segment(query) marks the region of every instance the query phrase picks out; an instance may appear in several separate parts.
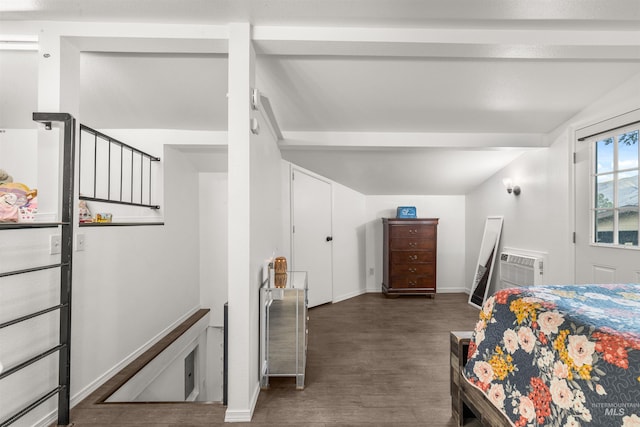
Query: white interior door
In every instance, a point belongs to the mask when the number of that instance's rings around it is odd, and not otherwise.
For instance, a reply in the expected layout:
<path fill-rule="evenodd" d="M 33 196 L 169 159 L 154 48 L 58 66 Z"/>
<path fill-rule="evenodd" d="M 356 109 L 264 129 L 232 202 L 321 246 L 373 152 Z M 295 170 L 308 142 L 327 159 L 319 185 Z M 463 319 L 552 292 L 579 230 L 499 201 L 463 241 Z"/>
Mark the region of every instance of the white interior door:
<path fill-rule="evenodd" d="M 294 271 L 308 271 L 308 305 L 312 307 L 333 301 L 332 273 L 332 200 L 331 185 L 327 182 L 312 176 L 300 170 L 294 169 L 292 173 L 292 262 Z"/>
<path fill-rule="evenodd" d="M 612 142 L 607 142 L 608 136 L 599 135 L 576 143 L 575 186 L 575 277 L 577 283 L 615 283 L 638 282 L 640 278 L 640 252 L 638 248 L 638 175 L 637 166 L 638 150 L 637 135 L 636 142 L 626 144 L 618 137 L 629 132 L 629 127 L 614 132 Z M 599 152 L 596 157 L 596 146 Z M 598 178 L 593 177 L 597 172 Z"/>

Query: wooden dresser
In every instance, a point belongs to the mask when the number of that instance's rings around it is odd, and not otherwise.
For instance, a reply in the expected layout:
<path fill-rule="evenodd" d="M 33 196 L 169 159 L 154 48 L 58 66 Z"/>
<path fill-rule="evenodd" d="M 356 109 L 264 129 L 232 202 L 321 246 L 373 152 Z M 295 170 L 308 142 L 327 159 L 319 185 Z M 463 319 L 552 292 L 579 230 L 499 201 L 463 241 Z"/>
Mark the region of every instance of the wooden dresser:
<path fill-rule="evenodd" d="M 383 218 L 383 233 L 384 237 L 383 260 L 383 277 L 382 290 L 387 296 L 394 295 L 414 295 L 423 294 L 433 296 L 436 292 L 437 224 L 439 219 L 433 218 L 401 219 Z"/>

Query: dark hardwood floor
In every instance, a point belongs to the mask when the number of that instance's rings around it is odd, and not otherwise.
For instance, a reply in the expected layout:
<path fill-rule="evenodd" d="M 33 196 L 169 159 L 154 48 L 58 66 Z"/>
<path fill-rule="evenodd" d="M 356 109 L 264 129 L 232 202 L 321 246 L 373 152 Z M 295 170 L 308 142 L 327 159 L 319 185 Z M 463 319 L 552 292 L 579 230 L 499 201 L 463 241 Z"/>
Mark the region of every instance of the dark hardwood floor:
<path fill-rule="evenodd" d="M 261 391 L 251 423 L 237 423 L 232 425 L 273 426 L 431 426 L 436 427 L 453 426 L 449 388 L 449 330 L 472 330 L 478 318 L 478 310 L 468 305 L 466 294 L 439 294 L 433 299 L 423 297 L 401 297 L 388 299 L 378 294 L 365 294 L 339 303 L 320 306 L 310 310 L 309 337 L 305 390 L 297 391 L 294 378 L 271 378 L 270 389 Z M 83 402 L 71 411 L 73 426 L 115 426 L 198 427 L 223 425 L 225 407 L 218 404 L 155 403 L 151 404 L 98 404 Z"/>

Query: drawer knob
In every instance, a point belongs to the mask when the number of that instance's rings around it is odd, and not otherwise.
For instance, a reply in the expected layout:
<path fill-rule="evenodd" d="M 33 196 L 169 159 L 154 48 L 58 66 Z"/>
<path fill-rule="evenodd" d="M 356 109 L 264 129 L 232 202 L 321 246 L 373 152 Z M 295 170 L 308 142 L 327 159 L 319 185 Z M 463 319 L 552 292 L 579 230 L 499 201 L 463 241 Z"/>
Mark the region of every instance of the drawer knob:
<path fill-rule="evenodd" d="M 414 268 L 409 268 L 409 272 L 412 273 L 416 273 L 417 270 Z"/>
<path fill-rule="evenodd" d="M 409 257 L 409 261 L 410 260 L 414 261 L 418 259 L 418 256 L 416 255 L 410 255 Z"/>

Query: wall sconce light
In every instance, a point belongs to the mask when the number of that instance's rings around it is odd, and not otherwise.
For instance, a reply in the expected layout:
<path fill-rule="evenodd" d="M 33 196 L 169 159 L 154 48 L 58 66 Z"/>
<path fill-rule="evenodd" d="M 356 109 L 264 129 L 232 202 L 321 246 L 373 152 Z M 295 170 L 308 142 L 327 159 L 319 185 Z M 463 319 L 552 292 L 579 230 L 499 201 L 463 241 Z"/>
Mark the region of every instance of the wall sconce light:
<path fill-rule="evenodd" d="M 511 179 L 509 178 L 505 178 L 504 180 L 503 178 L 503 183 L 506 189 L 509 194 L 513 194 L 517 196 L 521 193 L 521 189 L 518 185 L 514 185 Z"/>
<path fill-rule="evenodd" d="M 258 120 L 255 118 L 251 118 L 250 121 L 250 128 L 251 132 L 255 135 L 258 135 L 260 131 L 260 126 Z"/>
<path fill-rule="evenodd" d="M 260 101 L 260 94 L 259 90 L 255 88 L 251 90 L 251 106 L 253 110 L 257 110 L 259 109 Z"/>

